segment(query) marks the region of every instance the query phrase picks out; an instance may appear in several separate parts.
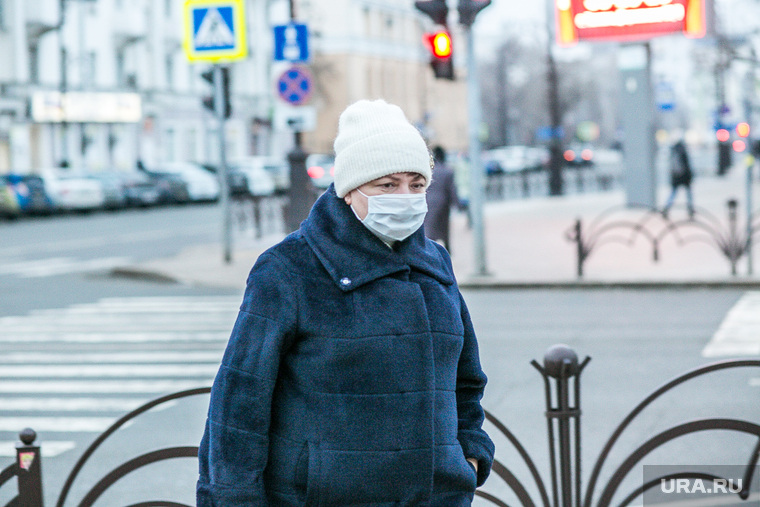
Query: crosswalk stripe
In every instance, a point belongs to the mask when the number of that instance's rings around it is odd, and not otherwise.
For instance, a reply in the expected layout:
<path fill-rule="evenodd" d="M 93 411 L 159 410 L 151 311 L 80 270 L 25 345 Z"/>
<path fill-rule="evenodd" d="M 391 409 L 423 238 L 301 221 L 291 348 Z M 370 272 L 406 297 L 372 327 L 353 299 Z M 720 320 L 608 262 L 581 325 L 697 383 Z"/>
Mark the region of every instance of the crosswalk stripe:
<path fill-rule="evenodd" d="M 171 342 L 180 341 L 195 342 L 228 341 L 230 331 L 210 332 L 145 332 L 123 333 L 116 332 L 108 333 L 97 332 L 83 333 L 68 332 L 60 333 L 47 332 L 47 333 L 28 332 L 3 333 L 0 337 L 0 342 L 22 343 L 33 342 L 99 343 L 104 342 L 120 343 Z"/>
<path fill-rule="evenodd" d="M 74 393 L 78 394 L 87 393 L 95 394 L 110 393 L 143 393 L 147 394 L 162 393 L 167 393 L 206 386 L 211 381 L 167 380 L 148 381 L 144 380 L 98 380 L 86 381 L 58 380 L 52 381 L 44 380 L 42 381 L 0 381 L 0 393 L 13 394 L 36 393 Z"/>
<path fill-rule="evenodd" d="M 729 311 L 711 340 L 705 347 L 702 352 L 703 357 L 737 356 L 752 355 L 760 355 L 760 291 L 750 291 L 745 293 Z"/>
<path fill-rule="evenodd" d="M 223 354 L 218 351 L 185 351 L 181 352 L 167 351 L 154 351 L 150 352 L 122 352 L 100 353 L 59 353 L 31 352 L 10 353 L 0 356 L 0 368 L 6 364 L 57 364 L 80 363 L 150 363 L 219 363 Z"/>
<path fill-rule="evenodd" d="M 40 365 L 28 366 L 24 365 L 0 366 L 0 379 L 10 378 L 81 377 L 146 377 L 150 378 L 163 377 L 185 377 L 214 376 L 219 367 L 215 365 L 198 365 L 186 364 L 176 365 L 158 364 L 146 365 L 133 364 L 129 365 Z"/>
<path fill-rule="evenodd" d="M 109 417 L 4 417 L 0 419 L 0 431 L 9 431 L 16 432 L 26 427 L 31 427 L 37 432 L 98 432 L 103 432 L 114 423 L 115 418 Z"/>
<path fill-rule="evenodd" d="M 135 409 L 145 403 L 146 399 L 124 398 L 66 398 L 56 397 L 26 398 L 6 398 L 0 398 L 0 414 L 12 412 L 51 412 L 55 411 L 66 412 L 84 411 L 101 412 L 116 412 L 125 413 Z"/>
<path fill-rule="evenodd" d="M 45 440 L 40 443 L 42 458 L 50 458 L 55 457 L 65 452 L 75 448 L 76 443 L 72 441 L 55 441 Z M 16 457 L 16 448 L 17 442 L 13 441 L 0 441 L 0 457 Z"/>

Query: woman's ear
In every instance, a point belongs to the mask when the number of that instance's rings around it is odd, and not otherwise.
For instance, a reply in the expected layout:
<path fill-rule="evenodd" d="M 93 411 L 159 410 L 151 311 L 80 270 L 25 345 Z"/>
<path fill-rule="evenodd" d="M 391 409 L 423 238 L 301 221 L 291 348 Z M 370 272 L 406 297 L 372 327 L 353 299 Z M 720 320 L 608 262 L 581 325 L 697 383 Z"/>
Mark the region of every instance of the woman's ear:
<path fill-rule="evenodd" d="M 346 203 L 346 204 L 350 206 L 352 202 L 351 195 L 351 193 L 349 193 L 344 196 L 344 200 Z"/>

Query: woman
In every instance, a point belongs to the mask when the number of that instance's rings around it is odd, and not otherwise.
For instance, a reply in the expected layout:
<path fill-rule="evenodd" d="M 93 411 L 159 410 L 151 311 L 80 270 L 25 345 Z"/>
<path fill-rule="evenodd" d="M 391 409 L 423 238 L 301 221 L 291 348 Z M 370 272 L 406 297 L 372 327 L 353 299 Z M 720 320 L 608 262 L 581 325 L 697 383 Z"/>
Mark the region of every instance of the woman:
<path fill-rule="evenodd" d="M 484 415 L 480 403 L 486 380 L 479 363 L 477 345 L 469 315 L 454 280 L 450 259 L 443 248 L 424 237 L 425 191 L 433 173 L 426 143 L 398 107 L 379 101 L 359 101 L 342 112 L 335 144 L 335 183 L 319 198 L 300 229 L 260 256 L 249 276 L 243 303 L 212 391 L 206 430 L 200 447 L 200 476 L 197 489 L 197 506 L 386 506 L 395 505 L 470 506 L 475 488 L 489 476 L 494 446 L 481 427 Z"/>

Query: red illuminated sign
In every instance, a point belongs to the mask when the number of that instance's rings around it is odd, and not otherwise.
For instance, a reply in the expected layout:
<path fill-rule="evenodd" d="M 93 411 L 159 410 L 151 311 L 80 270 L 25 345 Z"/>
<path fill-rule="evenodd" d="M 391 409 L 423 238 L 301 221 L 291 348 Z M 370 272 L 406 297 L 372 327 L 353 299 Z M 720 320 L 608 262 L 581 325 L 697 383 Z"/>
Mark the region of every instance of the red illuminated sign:
<path fill-rule="evenodd" d="M 581 40 L 607 40 L 628 41 L 649 39 L 655 36 L 681 32 L 691 37 L 702 37 L 705 33 L 705 0 L 555 0 L 557 20 L 557 41 L 561 44 L 571 44 Z"/>

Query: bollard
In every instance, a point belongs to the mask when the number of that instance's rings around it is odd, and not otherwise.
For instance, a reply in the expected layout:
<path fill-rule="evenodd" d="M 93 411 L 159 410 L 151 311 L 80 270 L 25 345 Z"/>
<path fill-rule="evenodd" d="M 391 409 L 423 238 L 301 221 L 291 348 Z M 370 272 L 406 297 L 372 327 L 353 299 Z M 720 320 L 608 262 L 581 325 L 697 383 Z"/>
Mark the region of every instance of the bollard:
<path fill-rule="evenodd" d="M 310 177 L 308 176 L 305 163 L 307 155 L 302 149 L 299 143 L 295 147 L 288 155 L 288 159 L 290 166 L 290 187 L 288 193 L 288 202 L 284 209 L 284 221 L 287 233 L 297 230 L 303 220 L 307 217 L 312 206 L 315 200 L 314 195 L 314 188 Z"/>
<path fill-rule="evenodd" d="M 18 445 L 16 449 L 17 453 L 17 459 L 18 501 L 17 505 L 20 507 L 43 507 L 43 501 L 41 471 L 41 458 L 40 447 L 33 445 L 37 435 L 35 431 L 30 428 L 26 428 L 20 432 L 19 437 L 23 445 Z"/>

